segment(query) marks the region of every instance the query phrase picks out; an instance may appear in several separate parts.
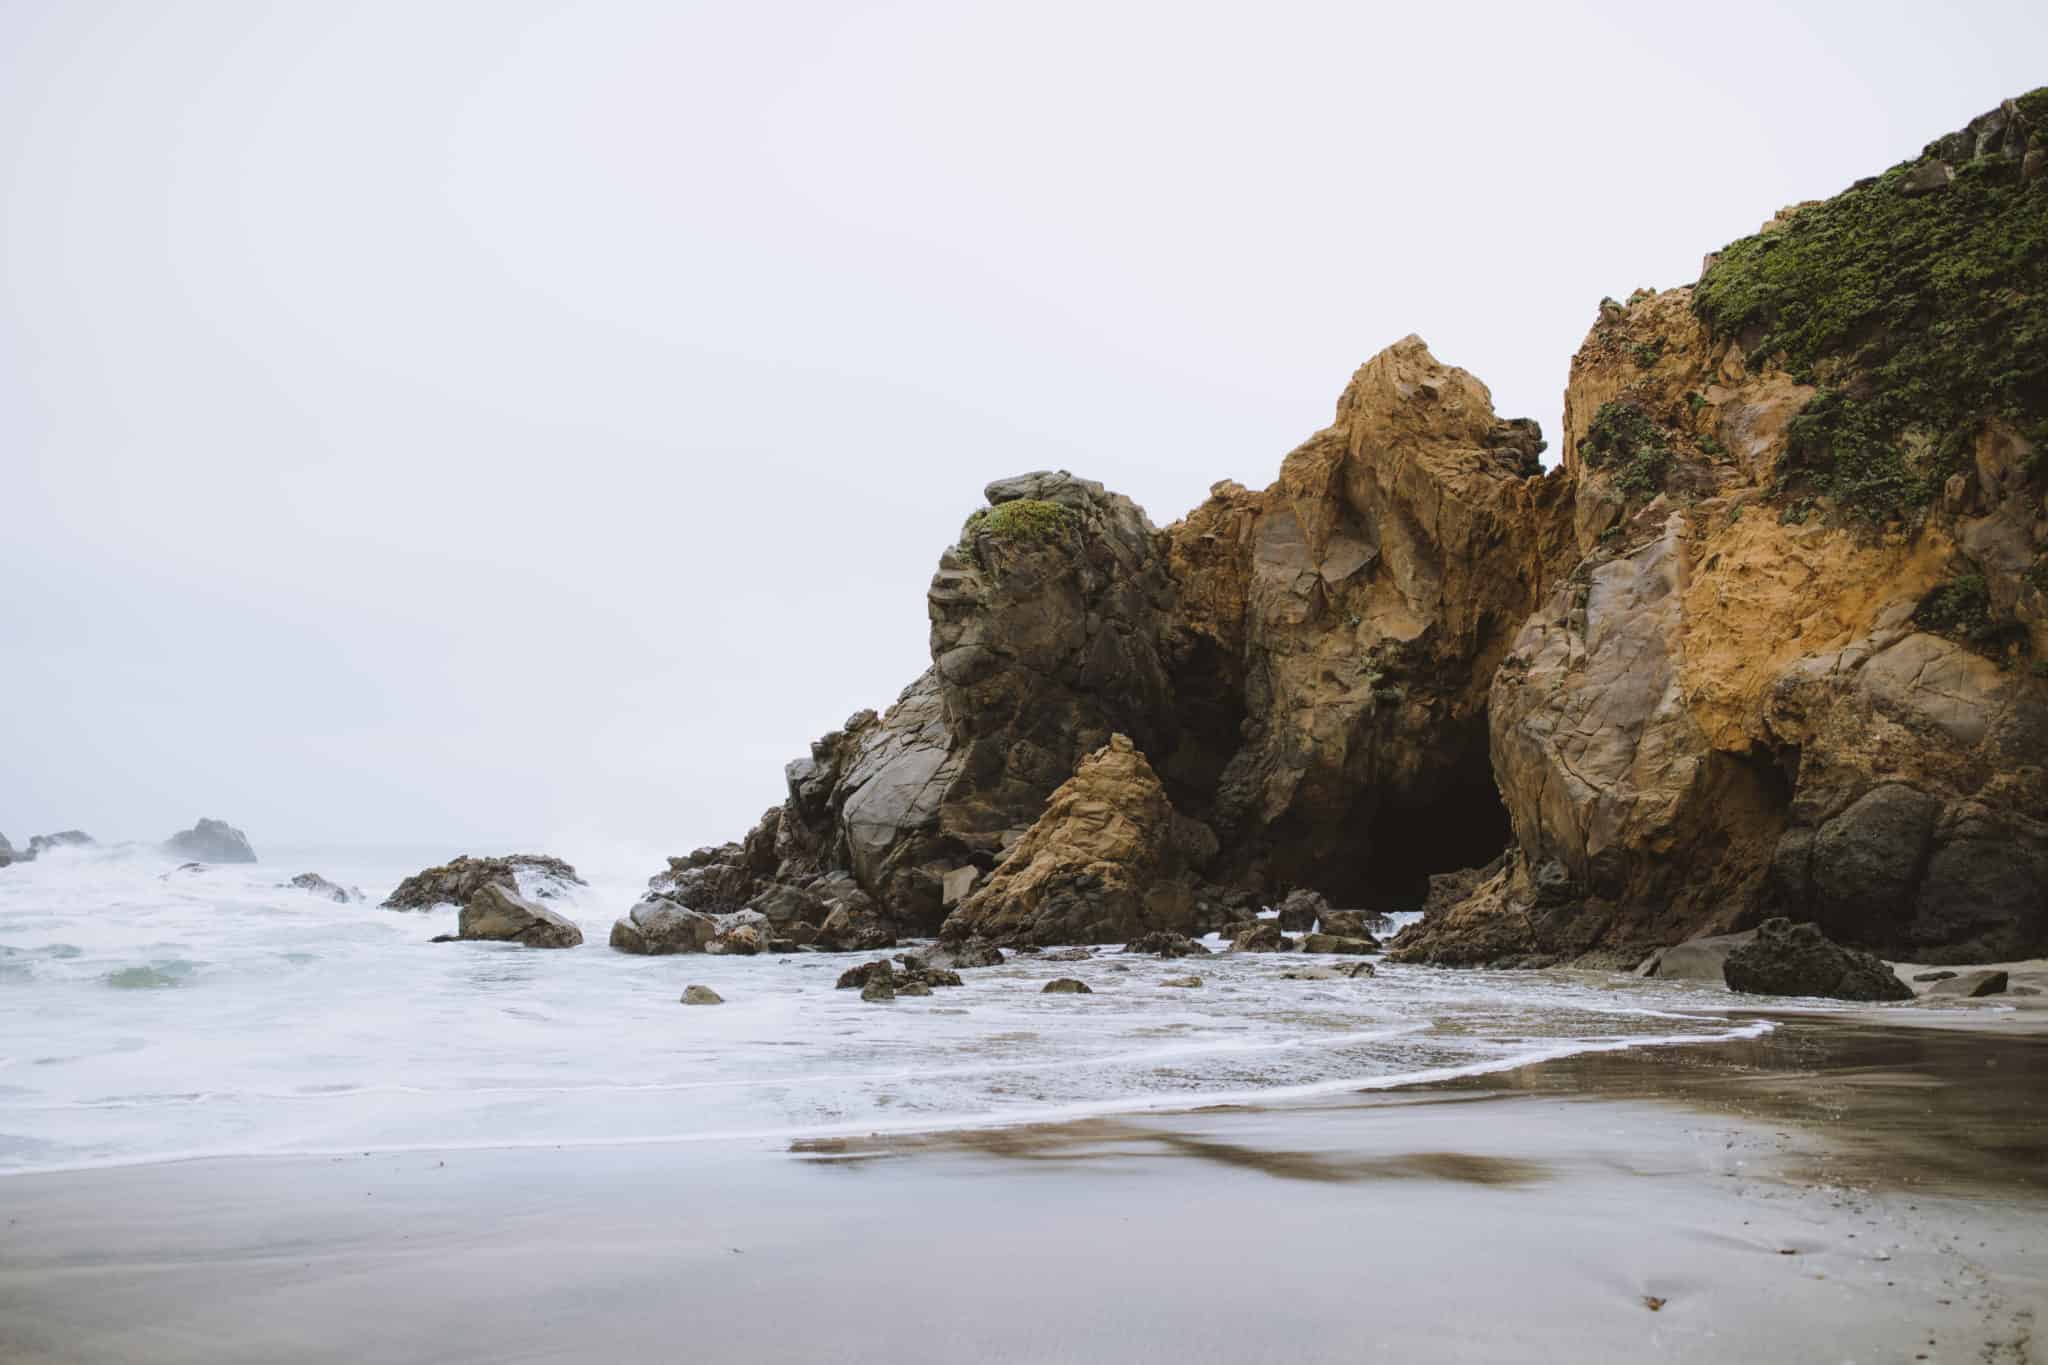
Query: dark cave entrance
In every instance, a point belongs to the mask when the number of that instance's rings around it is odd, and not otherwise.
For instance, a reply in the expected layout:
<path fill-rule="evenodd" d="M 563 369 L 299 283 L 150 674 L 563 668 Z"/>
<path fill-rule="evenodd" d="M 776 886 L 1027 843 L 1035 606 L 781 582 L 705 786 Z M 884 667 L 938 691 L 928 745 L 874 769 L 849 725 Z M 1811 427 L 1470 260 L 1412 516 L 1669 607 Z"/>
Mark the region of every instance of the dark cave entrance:
<path fill-rule="evenodd" d="M 1363 849 L 1364 857 L 1332 859 L 1315 885 L 1337 905 L 1383 912 L 1420 910 L 1432 875 L 1485 865 L 1500 855 L 1512 839 L 1511 822 L 1495 784 L 1488 755 L 1482 743 L 1462 761 L 1435 792 L 1419 800 L 1387 796 L 1364 824 L 1354 849 Z"/>

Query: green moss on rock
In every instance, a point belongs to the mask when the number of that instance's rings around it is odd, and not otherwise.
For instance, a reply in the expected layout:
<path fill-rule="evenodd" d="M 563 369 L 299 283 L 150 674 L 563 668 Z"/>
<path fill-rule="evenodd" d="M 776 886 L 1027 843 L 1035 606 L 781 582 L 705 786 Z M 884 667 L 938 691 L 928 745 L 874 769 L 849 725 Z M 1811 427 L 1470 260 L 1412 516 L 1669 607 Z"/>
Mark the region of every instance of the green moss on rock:
<path fill-rule="evenodd" d="M 1946 187 L 1912 194 L 1906 181 L 1925 156 L 1798 212 L 1777 227 L 1725 247 L 1694 289 L 1693 308 L 1715 336 L 1741 340 L 1752 367 L 1779 362 L 1799 381 L 1821 386 L 1791 436 L 1796 465 L 1819 491 L 1874 520 L 1887 520 L 1928 504 L 1986 418 L 2000 418 L 2023 430 L 2048 415 L 2048 183 L 2025 184 L 2012 157 L 1987 156 L 1964 162 Z M 2048 86 L 2015 101 L 2026 122 L 2048 127 Z"/>
<path fill-rule="evenodd" d="M 1019 499 L 979 509 L 969 516 L 962 530 L 963 544 L 985 534 L 1013 542 L 1038 543 L 1056 541 L 1079 529 L 1080 519 L 1075 511 L 1059 503 L 1036 499 Z"/>
<path fill-rule="evenodd" d="M 1614 484 L 1626 496 L 1652 496 L 1663 488 L 1671 460 L 1671 450 L 1664 432 L 1638 405 L 1620 399 L 1602 404 L 1577 450 L 1589 468 L 1611 467 Z"/>

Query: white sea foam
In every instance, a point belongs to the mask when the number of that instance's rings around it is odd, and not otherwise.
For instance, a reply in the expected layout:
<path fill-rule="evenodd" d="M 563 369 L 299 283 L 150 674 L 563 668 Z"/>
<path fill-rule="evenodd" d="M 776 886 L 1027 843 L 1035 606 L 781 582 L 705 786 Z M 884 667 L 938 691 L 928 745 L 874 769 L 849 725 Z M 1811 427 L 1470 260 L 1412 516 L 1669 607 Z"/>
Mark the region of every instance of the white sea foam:
<path fill-rule="evenodd" d="M 1576 1052 L 1754 1036 L 1765 1025 L 1726 1019 L 1718 995 L 1695 986 L 1572 974 L 1447 972 L 1383 965 L 1371 980 L 1287 981 L 1280 974 L 1306 960 L 1268 955 L 1164 961 L 1105 953 L 1087 962 L 1014 961 L 966 974 L 967 986 L 879 1007 L 833 985 L 853 956 L 634 958 L 604 947 L 610 921 L 636 897 L 647 859 L 635 860 L 563 904 L 589 941 L 570 952 L 426 941 L 455 927 L 453 909 L 411 914 L 375 908 L 401 876 L 457 850 L 268 850 L 266 864 L 182 872 L 153 852 L 81 849 L 0 871 L 0 1174 L 219 1155 L 618 1144 L 921 1130 L 1316 1096 L 1490 1072 Z M 366 903 L 343 906 L 278 884 L 301 870 L 364 888 Z M 683 985 L 709 984 L 729 1001 L 718 1009 L 679 1006 Z M 1058 974 L 1086 979 L 1093 995 L 1045 997 L 1038 988 Z M 1207 981 L 1200 990 L 1161 988 L 1161 978 L 1194 973 Z"/>

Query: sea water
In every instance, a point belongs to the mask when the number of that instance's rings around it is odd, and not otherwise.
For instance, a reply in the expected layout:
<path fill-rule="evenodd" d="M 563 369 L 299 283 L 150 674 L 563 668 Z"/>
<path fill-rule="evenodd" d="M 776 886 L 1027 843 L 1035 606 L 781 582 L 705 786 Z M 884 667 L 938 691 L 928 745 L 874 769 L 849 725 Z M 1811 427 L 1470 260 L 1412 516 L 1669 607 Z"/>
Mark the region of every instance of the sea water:
<path fill-rule="evenodd" d="M 428 940 L 456 929 L 454 908 L 402 913 L 377 906 L 402 876 L 459 850 L 267 850 L 264 864 L 183 870 L 151 848 L 65 849 L 0 871 L 0 1174 L 222 1155 L 784 1138 L 917 1130 L 1308 1096 L 1492 1071 L 1583 1051 L 1752 1036 L 1769 1026 L 1726 1016 L 1724 992 L 1603 974 L 1449 971 L 1380 964 L 1374 978 L 1289 981 L 1285 972 L 1346 959 L 1280 953 L 1161 960 L 1101 950 L 1082 963 L 1015 955 L 1001 967 L 964 971 L 965 986 L 876 1005 L 834 985 L 845 968 L 877 954 L 634 957 L 606 947 L 609 924 L 638 898 L 648 865 L 582 866 L 592 884 L 552 903 L 582 926 L 587 942 L 573 951 Z M 343 905 L 282 884 L 303 870 L 363 889 L 365 901 Z M 682 1007 L 685 985 L 707 984 L 727 1000 L 721 1007 Z M 1091 995 L 1043 995 L 1041 986 L 1059 975 L 1083 979 Z M 1198 990 L 1160 984 L 1190 974 L 1204 979 Z"/>

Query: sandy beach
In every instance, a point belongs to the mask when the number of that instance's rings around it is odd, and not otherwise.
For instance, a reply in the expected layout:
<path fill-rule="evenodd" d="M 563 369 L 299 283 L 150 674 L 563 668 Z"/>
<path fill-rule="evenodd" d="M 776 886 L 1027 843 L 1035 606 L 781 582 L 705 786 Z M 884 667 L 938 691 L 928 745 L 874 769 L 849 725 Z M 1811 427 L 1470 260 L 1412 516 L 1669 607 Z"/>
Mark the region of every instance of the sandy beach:
<path fill-rule="evenodd" d="M 959 1361 L 2038 1361 L 2037 1321 L 2048 1308 L 2048 1049 L 2037 1027 L 2002 1015 L 1987 1033 L 1792 1016 L 1759 1041 L 1590 1055 L 1484 1078 L 1304 1105 L 864 1140 L 741 1142 L 192 1162 L 17 1177 L 0 1184 L 0 1358 L 10 1362 Z"/>

